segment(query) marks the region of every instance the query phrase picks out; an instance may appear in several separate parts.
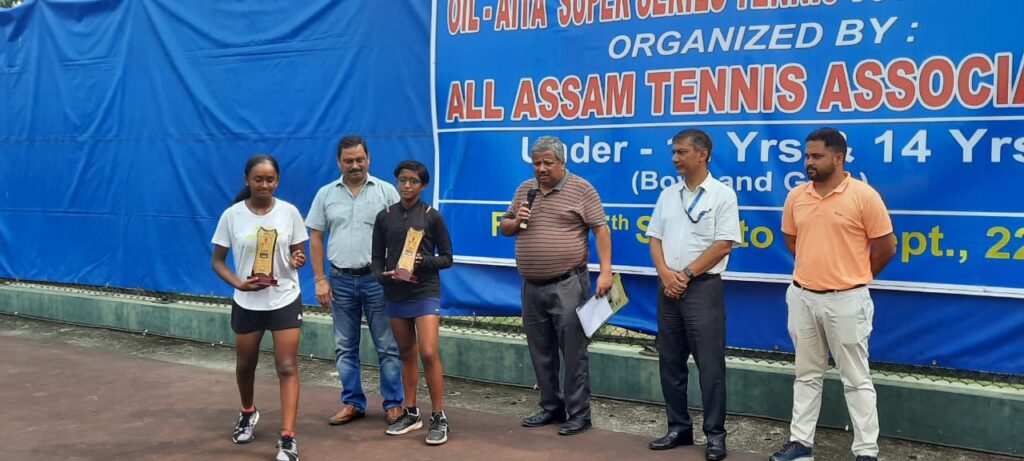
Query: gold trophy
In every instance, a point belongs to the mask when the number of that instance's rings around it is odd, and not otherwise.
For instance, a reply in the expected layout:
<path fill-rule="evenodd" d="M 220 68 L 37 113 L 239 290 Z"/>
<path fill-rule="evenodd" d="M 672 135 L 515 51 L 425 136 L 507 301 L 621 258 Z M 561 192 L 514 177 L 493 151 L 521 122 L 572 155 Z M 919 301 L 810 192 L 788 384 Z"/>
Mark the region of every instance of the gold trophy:
<path fill-rule="evenodd" d="M 416 283 L 417 279 L 413 273 L 416 261 L 415 261 L 421 241 L 425 231 L 412 228 L 408 228 L 407 234 L 403 250 L 393 274 L 393 278 L 399 280 L 412 283 Z"/>
<path fill-rule="evenodd" d="M 270 230 L 260 227 L 257 232 L 255 258 L 252 270 L 252 276 L 258 277 L 256 283 L 265 286 L 275 286 L 279 283 L 273 276 L 273 268 L 274 256 L 276 248 L 276 241 L 278 234 L 276 230 Z"/>

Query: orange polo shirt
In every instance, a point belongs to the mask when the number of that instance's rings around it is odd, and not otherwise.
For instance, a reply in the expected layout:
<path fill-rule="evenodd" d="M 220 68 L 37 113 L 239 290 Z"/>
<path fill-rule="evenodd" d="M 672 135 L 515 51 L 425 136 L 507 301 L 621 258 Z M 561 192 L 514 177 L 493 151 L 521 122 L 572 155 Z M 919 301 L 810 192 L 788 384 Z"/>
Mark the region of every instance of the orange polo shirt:
<path fill-rule="evenodd" d="M 868 283 L 873 279 L 870 264 L 870 240 L 893 233 L 893 227 L 886 207 L 878 192 L 862 181 L 851 178 L 848 172 L 846 177 L 836 188 L 825 197 L 820 197 L 810 181 L 789 191 L 783 210 L 782 231 L 786 234 L 796 236 L 796 253 L 793 277 L 803 287 L 818 290 L 841 290 Z"/>

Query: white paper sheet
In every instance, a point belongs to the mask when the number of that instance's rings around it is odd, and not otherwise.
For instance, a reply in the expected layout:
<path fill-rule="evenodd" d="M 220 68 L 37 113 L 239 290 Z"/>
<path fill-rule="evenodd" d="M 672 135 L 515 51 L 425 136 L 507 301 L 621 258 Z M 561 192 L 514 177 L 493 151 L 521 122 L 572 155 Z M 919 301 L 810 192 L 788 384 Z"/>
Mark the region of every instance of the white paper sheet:
<path fill-rule="evenodd" d="M 586 335 L 589 339 L 613 314 L 613 310 L 609 302 L 609 297 L 605 296 L 598 298 L 592 296 L 584 305 L 577 308 L 576 311 Z"/>

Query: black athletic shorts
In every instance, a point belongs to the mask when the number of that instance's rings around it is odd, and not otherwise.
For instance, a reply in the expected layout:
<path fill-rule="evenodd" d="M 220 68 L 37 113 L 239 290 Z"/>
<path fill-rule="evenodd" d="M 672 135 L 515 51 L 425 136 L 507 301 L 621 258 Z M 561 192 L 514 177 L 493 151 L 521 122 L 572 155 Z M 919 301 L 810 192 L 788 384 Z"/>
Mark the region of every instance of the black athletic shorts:
<path fill-rule="evenodd" d="M 232 330 L 237 334 L 245 334 L 257 331 L 290 329 L 302 327 L 302 307 L 301 294 L 291 303 L 281 308 L 268 311 L 258 311 L 245 309 L 233 301 L 232 303 L 231 322 Z"/>

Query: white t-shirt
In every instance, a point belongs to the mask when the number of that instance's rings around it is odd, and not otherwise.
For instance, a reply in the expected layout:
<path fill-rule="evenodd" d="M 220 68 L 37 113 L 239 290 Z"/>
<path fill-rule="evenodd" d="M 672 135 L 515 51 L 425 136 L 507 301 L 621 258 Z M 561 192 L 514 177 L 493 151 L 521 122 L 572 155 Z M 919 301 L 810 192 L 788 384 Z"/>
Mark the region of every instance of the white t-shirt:
<path fill-rule="evenodd" d="M 231 206 L 221 215 L 211 243 L 231 249 L 235 271 L 240 281 L 250 277 L 255 260 L 256 236 L 259 228 L 277 231 L 272 276 L 278 281 L 278 285 L 251 292 L 235 290 L 233 297 L 234 301 L 245 309 L 260 311 L 274 310 L 288 305 L 300 295 L 298 271 L 290 265 L 291 245 L 307 241 L 309 237 L 301 215 L 294 205 L 277 198 L 273 207 L 266 215 L 256 215 L 241 201 Z"/>

